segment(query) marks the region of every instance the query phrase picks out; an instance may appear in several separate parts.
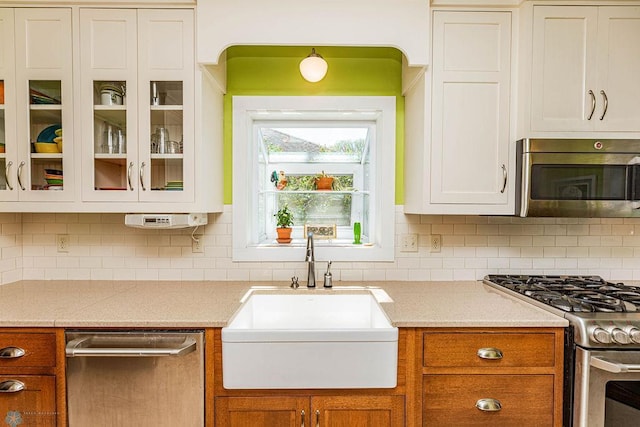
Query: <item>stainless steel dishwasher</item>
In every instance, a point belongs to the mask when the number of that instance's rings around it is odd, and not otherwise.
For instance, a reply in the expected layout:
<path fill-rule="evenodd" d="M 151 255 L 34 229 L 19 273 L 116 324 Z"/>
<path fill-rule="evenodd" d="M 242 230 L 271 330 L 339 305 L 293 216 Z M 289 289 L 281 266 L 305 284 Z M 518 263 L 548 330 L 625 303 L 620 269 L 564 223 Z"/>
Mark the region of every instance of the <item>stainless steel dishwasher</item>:
<path fill-rule="evenodd" d="M 107 332 L 68 331 L 66 335 L 68 420 L 70 427 L 80 427 L 147 426 L 151 427 L 180 425 L 197 427 L 204 425 L 204 335 L 202 331 L 176 332 L 159 331 Z"/>

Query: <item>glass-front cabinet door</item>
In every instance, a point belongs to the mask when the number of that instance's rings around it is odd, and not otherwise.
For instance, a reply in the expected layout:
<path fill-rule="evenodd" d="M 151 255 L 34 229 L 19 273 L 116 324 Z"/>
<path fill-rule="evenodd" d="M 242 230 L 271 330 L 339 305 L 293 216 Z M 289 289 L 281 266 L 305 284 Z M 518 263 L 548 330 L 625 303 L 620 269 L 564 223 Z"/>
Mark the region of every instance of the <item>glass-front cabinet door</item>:
<path fill-rule="evenodd" d="M 82 102 L 87 108 L 82 108 L 83 146 L 83 200 L 100 201 L 115 201 L 184 202 L 193 200 L 193 80 L 194 68 L 192 11 L 174 10 L 80 9 Z"/>
<path fill-rule="evenodd" d="M 137 201 L 139 188 L 138 173 L 139 162 L 137 154 L 137 57 L 136 10 L 80 9 L 80 26 L 82 125 L 82 200 L 95 201 Z"/>
<path fill-rule="evenodd" d="M 15 164 L 6 163 L 5 170 L 9 169 L 5 179 L 18 193 L 17 200 L 32 201 L 72 201 L 74 196 L 73 143 L 72 108 L 72 64 L 71 13 L 69 9 L 15 9 L 15 62 L 16 72 L 15 91 L 17 116 L 16 141 L 5 141 L 6 153 L 15 152 Z"/>
<path fill-rule="evenodd" d="M 147 10 L 138 10 L 139 62 L 140 142 L 140 155 L 142 162 L 140 175 L 142 188 L 140 201 L 190 202 L 194 201 L 194 185 L 195 181 L 194 160 L 194 27 L 192 10 Z"/>

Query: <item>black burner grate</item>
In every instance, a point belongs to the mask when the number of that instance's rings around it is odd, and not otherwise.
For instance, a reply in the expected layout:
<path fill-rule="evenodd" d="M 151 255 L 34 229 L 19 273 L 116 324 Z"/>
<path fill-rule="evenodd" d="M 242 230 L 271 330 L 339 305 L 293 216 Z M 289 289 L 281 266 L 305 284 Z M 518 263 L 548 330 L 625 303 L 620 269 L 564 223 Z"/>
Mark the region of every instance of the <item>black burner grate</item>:
<path fill-rule="evenodd" d="M 554 276 L 532 275 L 489 275 L 488 277 L 491 282 L 509 289 L 564 311 L 573 312 L 633 312 L 640 311 L 640 287 L 626 285 L 622 283 L 616 283 L 608 282 L 598 276 Z"/>

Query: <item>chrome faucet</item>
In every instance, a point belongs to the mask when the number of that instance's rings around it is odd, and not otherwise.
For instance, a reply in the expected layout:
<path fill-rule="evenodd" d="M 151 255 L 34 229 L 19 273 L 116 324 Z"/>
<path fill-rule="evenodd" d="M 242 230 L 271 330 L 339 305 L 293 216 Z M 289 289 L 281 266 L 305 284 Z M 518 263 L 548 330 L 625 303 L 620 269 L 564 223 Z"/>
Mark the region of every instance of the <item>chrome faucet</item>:
<path fill-rule="evenodd" d="M 308 263 L 308 275 L 307 288 L 316 288 L 315 275 L 315 259 L 314 254 L 313 233 L 309 232 L 307 236 L 307 244 L 305 261 Z"/>

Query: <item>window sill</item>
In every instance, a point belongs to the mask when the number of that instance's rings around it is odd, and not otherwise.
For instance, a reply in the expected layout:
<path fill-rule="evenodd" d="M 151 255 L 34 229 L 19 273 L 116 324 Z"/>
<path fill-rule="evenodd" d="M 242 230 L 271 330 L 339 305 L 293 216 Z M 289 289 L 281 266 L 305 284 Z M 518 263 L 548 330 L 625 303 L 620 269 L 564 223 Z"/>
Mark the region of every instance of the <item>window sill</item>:
<path fill-rule="evenodd" d="M 394 261 L 394 250 L 393 246 L 385 247 L 370 243 L 358 245 L 351 243 L 336 243 L 330 244 L 316 240 L 314 244 L 315 261 L 354 261 L 363 262 Z M 290 244 L 267 243 L 241 248 L 233 247 L 233 260 L 257 262 L 266 261 L 272 262 L 277 261 L 295 261 L 304 262 L 306 253 L 306 239 L 295 239 Z"/>

